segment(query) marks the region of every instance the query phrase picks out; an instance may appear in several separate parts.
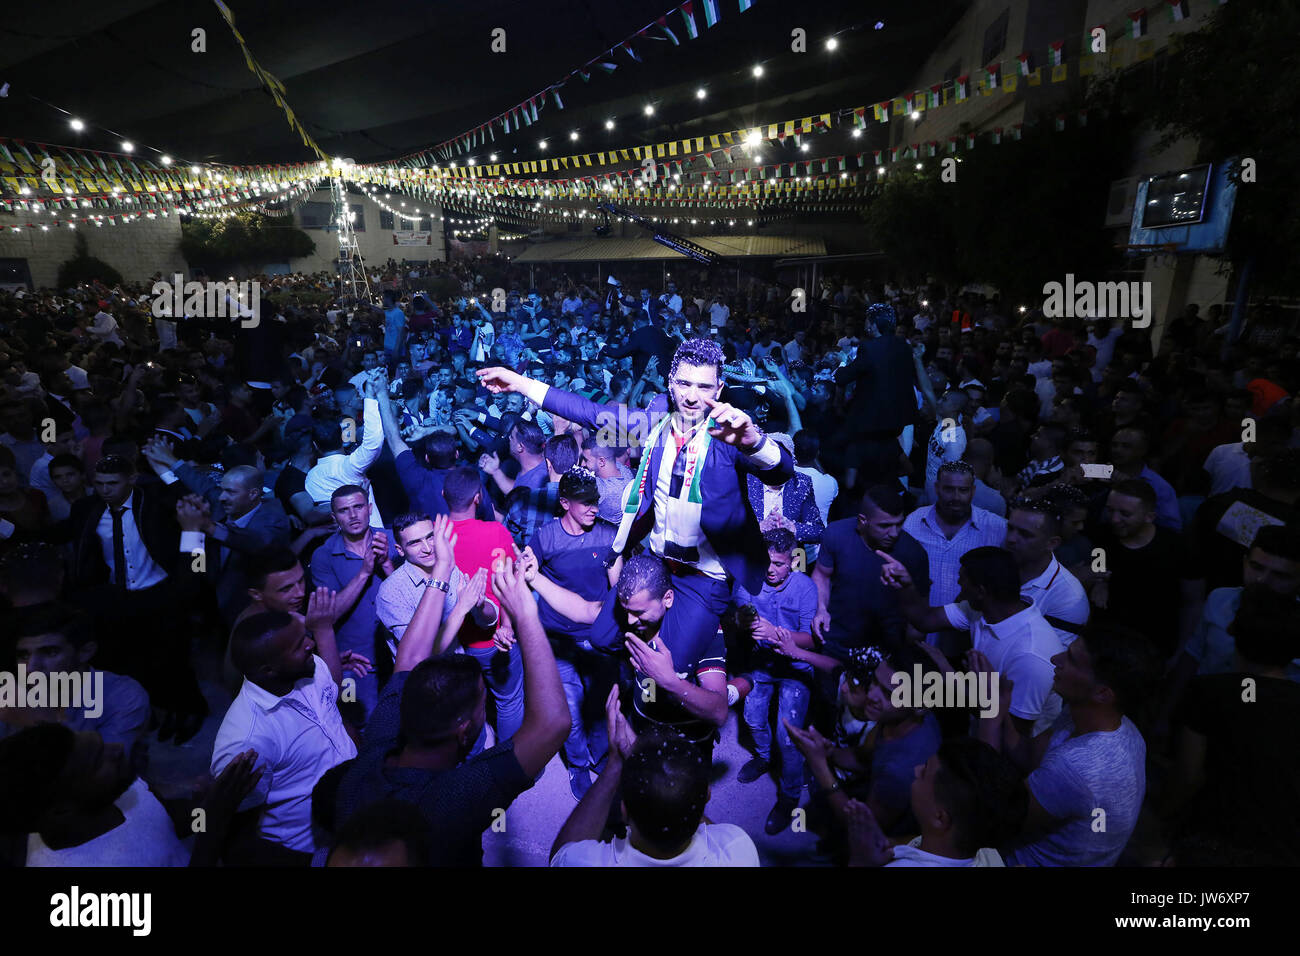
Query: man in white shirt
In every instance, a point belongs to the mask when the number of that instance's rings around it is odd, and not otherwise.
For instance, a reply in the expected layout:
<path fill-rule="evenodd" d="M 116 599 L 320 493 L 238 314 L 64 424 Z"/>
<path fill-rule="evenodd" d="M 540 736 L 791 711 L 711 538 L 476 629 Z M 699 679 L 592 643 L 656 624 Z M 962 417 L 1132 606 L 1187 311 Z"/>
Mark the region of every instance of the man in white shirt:
<path fill-rule="evenodd" d="M 783 348 L 787 364 L 793 365 L 803 360 L 804 354 L 804 340 L 807 334 L 802 331 L 796 331 L 793 336 L 790 342 L 786 343 Z"/>
<path fill-rule="evenodd" d="M 332 427 L 335 423 L 318 423 L 313 439 L 319 457 L 316 464 L 306 475 L 305 490 L 316 504 L 327 506 L 335 489 L 344 485 L 353 484 L 366 488 L 371 507 L 371 527 L 382 529 L 384 524 L 365 472 L 378 458 L 384 443 L 384 434 L 373 381 L 366 381 L 364 390 L 362 439 L 360 445 L 351 453 L 345 453 L 343 428 L 349 424 L 353 433 L 357 424 L 346 418 L 340 427 Z"/>
<path fill-rule="evenodd" d="M 731 311 L 722 298 L 718 298 L 710 305 L 708 310 L 711 324 L 714 328 L 721 328 L 725 327 L 729 319 Z"/>
<path fill-rule="evenodd" d="M 703 823 L 703 814 L 710 796 L 710 762 L 702 757 L 699 749 L 683 738 L 653 733 L 637 738 L 620 711 L 616 686 L 606 700 L 610 747 L 605 769 L 565 822 L 551 850 L 551 867 L 758 867 L 758 852 L 750 837 L 738 825 Z M 600 837 L 620 789 L 622 797 L 621 809 L 628 822 L 627 836 L 601 843 Z"/>
<path fill-rule="evenodd" d="M 232 636 L 231 659 L 244 678 L 241 689 L 226 714 L 215 738 L 211 767 L 214 777 L 236 756 L 250 749 L 258 753 L 258 767 L 265 771 L 243 809 L 256 808 L 259 849 L 253 857 L 303 862 L 316 848 L 311 826 L 312 789 L 329 769 L 356 756 L 358 751 L 343 722 L 337 706 L 341 667 L 333 632 L 333 619 L 337 611 L 337 595 L 320 588 L 310 598 L 306 617 L 284 612 L 264 612 L 248 616 L 237 625 Z"/>
<path fill-rule="evenodd" d="M 55 456 L 65 454 L 80 455 L 80 446 L 70 428 L 65 431 L 58 431 L 53 442 L 43 442 L 46 451 L 31 467 L 28 477 L 29 487 L 41 491 L 45 496 L 52 515 L 57 521 L 67 517 L 70 511 L 70 503 L 62 495 L 60 490 L 51 477 L 49 466 Z"/>
<path fill-rule="evenodd" d="M 144 781 L 137 777 L 121 743 L 106 743 L 93 731 L 75 731 L 61 724 L 43 723 L 0 741 L 0 816 L 15 833 L 27 833 L 25 867 L 159 867 L 186 866 L 190 856 L 176 835 L 170 817 Z"/>
<path fill-rule="evenodd" d="M 1034 502 L 1018 501 L 1012 506 L 1007 518 L 1005 548 L 1015 558 L 1021 581 L 1020 596 L 1032 602 L 1056 632 L 1063 645 L 1068 646 L 1082 631 L 1088 620 L 1090 605 L 1086 591 L 1076 577 L 1056 559 L 1053 552 L 1060 545 L 1062 518 L 1040 499 Z"/>
<path fill-rule="evenodd" d="M 110 314 L 101 310 L 95 314 L 91 323 L 87 328 L 87 332 L 100 343 L 111 342 L 119 346 L 124 344 L 117 331 L 118 324 L 115 318 Z"/>
<path fill-rule="evenodd" d="M 675 282 L 669 281 L 666 287 L 667 291 L 658 298 L 663 307 L 669 311 L 676 313 L 680 313 L 683 305 L 682 298 L 677 292 L 677 287 Z"/>
<path fill-rule="evenodd" d="M 376 350 L 368 350 L 361 356 L 361 370 L 349 379 L 349 383 L 355 387 L 358 392 L 364 392 L 365 383 L 369 380 L 378 380 L 382 374 L 382 351 Z"/>
<path fill-rule="evenodd" d="M 823 526 L 828 525 L 830 508 L 839 491 L 839 482 L 816 466 L 816 461 L 820 451 L 820 441 L 815 433 L 807 430 L 800 430 L 792 437 L 795 463 L 795 471 L 806 475 L 813 484 L 815 502 L 821 515 Z M 807 567 L 812 568 L 816 562 L 819 546 L 809 544 L 806 548 Z"/>
<path fill-rule="evenodd" d="M 881 552 L 876 552 L 885 560 L 881 580 L 899 590 L 900 606 L 908 623 L 920 630 L 933 631 L 946 627 L 970 631 L 973 650 L 983 654 L 997 674 L 1004 675 L 1014 683 L 1008 710 L 1013 723 L 1020 734 L 1031 735 L 1050 728 L 1061 711 L 1061 699 L 1053 692 L 1054 668 L 1051 658 L 1065 650 L 1061 640 L 1033 604 L 1020 597 L 1019 571 L 1010 552 L 998 547 L 980 547 L 966 553 L 961 560 L 960 591 L 955 602 L 939 607 L 926 607 L 903 564 Z M 938 650 L 930 653 L 945 671 L 956 670 Z"/>

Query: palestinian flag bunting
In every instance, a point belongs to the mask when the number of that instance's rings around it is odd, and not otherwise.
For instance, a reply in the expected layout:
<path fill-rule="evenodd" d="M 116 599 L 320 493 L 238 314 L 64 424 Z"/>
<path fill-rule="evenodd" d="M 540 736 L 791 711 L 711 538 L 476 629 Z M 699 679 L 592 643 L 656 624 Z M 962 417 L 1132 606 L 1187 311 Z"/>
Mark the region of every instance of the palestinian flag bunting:
<path fill-rule="evenodd" d="M 969 75 L 963 75 L 956 78 L 954 82 L 955 98 L 956 102 L 962 102 L 969 98 L 970 94 Z"/>
<path fill-rule="evenodd" d="M 675 33 L 668 26 L 666 17 L 659 17 L 656 22 L 658 26 L 667 39 L 674 45 L 681 45 Z"/>
<path fill-rule="evenodd" d="M 1136 11 L 1129 12 L 1128 15 L 1130 22 L 1130 36 L 1135 39 L 1140 38 L 1148 34 L 1147 10 L 1143 8 Z"/>
<path fill-rule="evenodd" d="M 679 9 L 685 22 L 685 25 L 688 38 L 695 39 L 699 37 L 699 29 L 694 17 L 694 0 L 687 0 Z"/>
<path fill-rule="evenodd" d="M 707 27 L 712 29 L 719 21 L 720 17 L 718 4 L 720 0 L 700 0 Z"/>
<path fill-rule="evenodd" d="M 1064 41 L 1055 41 L 1049 44 L 1049 52 L 1048 57 L 1050 65 L 1054 67 L 1063 64 Z"/>
<path fill-rule="evenodd" d="M 1017 58 L 1018 68 L 1018 76 L 1027 77 L 1031 74 L 1030 55 L 1028 52 L 1020 54 Z"/>
<path fill-rule="evenodd" d="M 1173 22 L 1181 22 L 1185 20 L 1189 17 L 1189 7 L 1188 0 L 1169 0 L 1169 11 Z"/>

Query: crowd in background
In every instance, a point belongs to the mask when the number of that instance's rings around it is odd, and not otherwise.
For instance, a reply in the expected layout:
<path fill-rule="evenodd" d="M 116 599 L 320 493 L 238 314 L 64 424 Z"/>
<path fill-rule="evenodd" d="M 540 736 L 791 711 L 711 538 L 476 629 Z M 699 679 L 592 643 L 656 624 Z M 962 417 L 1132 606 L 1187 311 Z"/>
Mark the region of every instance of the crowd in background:
<path fill-rule="evenodd" d="M 500 260 L 369 265 L 375 304 L 349 308 L 331 274 L 260 277 L 263 299 L 223 317 L 155 309 L 151 283 L 0 294 L 0 671 L 102 673 L 102 713 L 0 704 L 0 828 L 9 865 L 476 864 L 492 821 L 559 756 L 577 804 L 553 846 L 552 865 L 758 865 L 752 837 L 727 820 L 707 821 L 710 739 L 732 719 L 753 751 L 737 785 L 771 774 L 779 782 L 766 833 L 779 834 L 805 809 L 819 861 L 863 865 L 1076 865 L 1300 863 L 1300 505 L 1300 335 L 1283 310 L 1257 309 L 1235 330 L 1222 303 L 1157 317 L 1158 338 L 1117 318 L 1054 319 L 974 293 L 833 274 L 812 290 L 689 269 L 576 280 L 554 265 L 529 270 Z M 612 624 L 617 613 L 652 651 L 676 618 L 664 568 L 647 553 L 604 563 L 635 485 L 646 434 L 563 418 L 483 370 L 501 369 L 602 406 L 665 411 L 682 356 L 716 367 L 724 396 L 793 459 L 794 473 L 777 487 L 737 472 L 769 556 L 761 590 L 734 585 L 716 641 L 666 665 Z M 205 794 L 162 802 L 150 789 L 149 754 L 193 739 L 209 716 L 219 722 Z M 643 701 L 645 677 L 688 667 L 680 700 L 725 679 L 726 709 L 710 724 Z M 898 673 L 986 681 L 991 707 L 895 696 Z M 219 660 L 230 709 L 211 716 L 197 661 Z M 204 834 L 188 829 L 196 800 L 210 812 Z"/>

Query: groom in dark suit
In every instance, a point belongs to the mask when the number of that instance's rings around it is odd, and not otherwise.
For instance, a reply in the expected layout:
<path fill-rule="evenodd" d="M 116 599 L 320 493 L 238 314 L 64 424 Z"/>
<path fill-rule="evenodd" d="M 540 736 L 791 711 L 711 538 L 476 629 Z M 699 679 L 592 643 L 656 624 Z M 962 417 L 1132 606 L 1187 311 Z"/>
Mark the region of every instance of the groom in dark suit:
<path fill-rule="evenodd" d="M 669 569 L 678 615 L 690 618 L 685 629 L 694 637 L 714 634 L 737 580 L 753 593 L 761 588 L 767 568 L 766 546 L 748 498 L 747 475 L 754 474 L 765 484 L 780 485 L 793 475 L 793 459 L 740 410 L 720 401 L 723 353 L 714 341 L 696 338 L 677 347 L 668 375 L 670 413 L 657 414 L 621 405 L 601 405 L 502 368 L 481 369 L 479 379 L 490 390 L 519 392 L 548 412 L 597 430 L 597 442 L 627 447 L 634 436 L 643 447 L 641 463 L 625 497 L 623 519 L 607 564 L 640 543 Z M 674 661 L 680 671 L 695 662 Z"/>

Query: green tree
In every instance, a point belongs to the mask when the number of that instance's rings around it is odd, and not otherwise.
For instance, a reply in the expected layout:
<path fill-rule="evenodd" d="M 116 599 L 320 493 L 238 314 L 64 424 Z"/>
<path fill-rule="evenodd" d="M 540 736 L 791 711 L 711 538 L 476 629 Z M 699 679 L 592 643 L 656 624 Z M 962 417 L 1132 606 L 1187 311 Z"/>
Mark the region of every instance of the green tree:
<path fill-rule="evenodd" d="M 98 280 L 109 286 L 114 286 L 122 283 L 123 277 L 116 269 L 99 259 L 89 255 L 84 233 L 78 233 L 75 240 L 75 256 L 61 264 L 58 271 L 58 287 L 64 289 L 75 286 L 83 282 Z"/>
<path fill-rule="evenodd" d="M 1269 292 L 1294 292 L 1300 281 L 1293 266 L 1300 249 L 1300 147 L 1293 124 L 1300 111 L 1300 58 L 1295 55 L 1296 38 L 1300 35 L 1300 0 L 1272 0 L 1264 4 L 1232 3 L 1217 7 L 1200 30 L 1186 35 L 1169 56 L 1160 84 L 1146 93 L 1152 126 L 1165 132 L 1164 143 L 1189 135 L 1198 140 L 1203 161 L 1220 161 L 1233 157 L 1254 159 L 1257 181 L 1239 185 L 1226 253 L 1237 264 L 1254 263 L 1254 286 Z"/>
<path fill-rule="evenodd" d="M 289 217 L 271 217 L 250 212 L 246 212 L 222 219 L 196 219 L 182 225 L 181 251 L 190 265 L 223 268 L 234 265 L 246 265 L 258 268 L 267 262 L 306 257 L 315 252 L 315 243 L 305 232 L 293 226 Z"/>
<path fill-rule="evenodd" d="M 1005 301 L 1037 301 L 1044 283 L 1068 273 L 1102 276 L 1115 264 L 1117 256 L 1110 233 L 1103 227 L 1103 214 L 1111 181 L 1122 174 L 1131 140 L 1131 119 L 1112 110 L 1093 110 L 1082 128 L 1073 121 L 1058 133 L 1052 116 L 1027 125 L 1020 140 L 1005 139 L 996 145 L 983 135 L 974 149 L 963 151 L 952 182 L 942 180 L 943 157 L 925 160 L 920 171 L 896 165 L 869 204 L 866 217 L 875 245 L 889 256 L 908 280 L 919 280 L 928 274 L 947 284 L 975 281 L 996 285 Z M 1071 116 L 1083 105 L 1081 101 L 1070 107 Z"/>

